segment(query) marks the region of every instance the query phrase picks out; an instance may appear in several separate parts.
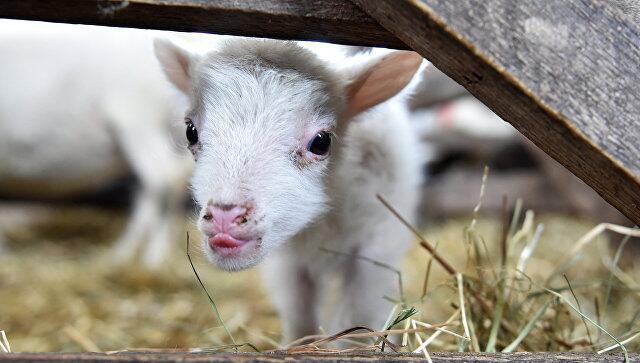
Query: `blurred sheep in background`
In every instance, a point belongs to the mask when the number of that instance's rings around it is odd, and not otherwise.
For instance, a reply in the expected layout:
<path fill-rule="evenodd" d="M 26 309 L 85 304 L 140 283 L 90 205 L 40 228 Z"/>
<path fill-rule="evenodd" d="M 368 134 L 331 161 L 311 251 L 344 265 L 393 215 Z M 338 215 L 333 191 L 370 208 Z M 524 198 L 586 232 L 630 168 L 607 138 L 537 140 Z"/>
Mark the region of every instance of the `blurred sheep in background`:
<path fill-rule="evenodd" d="M 1 20 L 0 25 L 0 131 L 0 197 L 34 201 L 56 201 L 74 199 L 98 193 L 124 179 L 134 177 L 138 183 L 129 223 L 113 249 L 117 262 L 127 261 L 141 249 L 143 262 L 149 268 L 159 267 L 165 258 L 170 244 L 176 237 L 176 222 L 184 218 L 184 200 L 186 196 L 186 182 L 192 163 L 183 144 L 184 140 L 181 113 L 186 105 L 177 104 L 166 81 L 153 54 L 152 43 L 154 32 L 148 31 Z M 18 213 L 20 218 L 3 217 L 3 223 L 25 223 L 43 216 L 39 213 L 30 217 L 28 213 Z M 0 222 L 0 240 L 3 226 Z"/>

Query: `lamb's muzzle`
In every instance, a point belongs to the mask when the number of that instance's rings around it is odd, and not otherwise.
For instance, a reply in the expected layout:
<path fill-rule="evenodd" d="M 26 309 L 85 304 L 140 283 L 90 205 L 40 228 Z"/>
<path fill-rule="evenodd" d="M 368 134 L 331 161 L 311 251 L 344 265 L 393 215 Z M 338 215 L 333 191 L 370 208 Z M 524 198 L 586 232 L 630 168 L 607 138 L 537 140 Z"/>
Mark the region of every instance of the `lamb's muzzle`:
<path fill-rule="evenodd" d="M 251 204 L 247 203 L 242 205 L 228 204 L 209 203 L 204 209 L 204 214 L 202 218 L 201 227 L 206 237 L 208 247 L 215 253 L 226 258 L 236 258 L 244 254 L 250 254 L 255 253 L 261 236 L 257 235 L 251 228 L 252 208 Z"/>

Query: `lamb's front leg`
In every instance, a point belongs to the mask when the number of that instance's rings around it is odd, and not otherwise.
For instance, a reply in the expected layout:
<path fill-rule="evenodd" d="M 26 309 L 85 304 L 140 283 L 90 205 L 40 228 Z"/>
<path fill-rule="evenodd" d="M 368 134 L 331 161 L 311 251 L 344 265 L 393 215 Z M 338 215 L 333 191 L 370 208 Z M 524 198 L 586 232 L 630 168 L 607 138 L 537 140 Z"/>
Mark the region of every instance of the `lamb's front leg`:
<path fill-rule="evenodd" d="M 399 293 L 397 275 L 386 269 L 355 257 L 346 257 L 342 266 L 344 272 L 342 284 L 339 294 L 339 305 L 331 320 L 331 334 L 342 330 L 357 326 L 364 326 L 376 330 L 381 330 L 393 304 L 384 297 L 398 298 Z M 356 254 L 376 259 L 372 256 L 367 256 L 366 252 L 361 251 Z M 392 264 L 396 261 L 385 261 L 380 258 L 380 262 Z"/>
<path fill-rule="evenodd" d="M 292 256 L 285 252 L 281 252 L 269 257 L 262 266 L 262 272 L 267 290 L 280 317 L 283 334 L 283 342 L 287 343 L 302 337 L 318 333 L 318 285 L 309 272 L 307 268 L 302 265 Z"/>

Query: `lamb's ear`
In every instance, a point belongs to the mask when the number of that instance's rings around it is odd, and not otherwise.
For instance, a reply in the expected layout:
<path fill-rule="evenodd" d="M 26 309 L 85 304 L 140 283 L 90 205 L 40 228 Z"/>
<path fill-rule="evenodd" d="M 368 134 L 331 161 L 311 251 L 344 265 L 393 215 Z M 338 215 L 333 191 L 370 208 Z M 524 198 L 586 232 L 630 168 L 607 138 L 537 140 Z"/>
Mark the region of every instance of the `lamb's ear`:
<path fill-rule="evenodd" d="M 190 68 L 193 63 L 192 56 L 185 50 L 176 45 L 172 42 L 168 40 L 159 38 L 154 40 L 154 48 L 155 54 L 165 74 L 170 82 L 186 95 L 191 96 L 192 92 L 192 84 L 190 74 Z"/>
<path fill-rule="evenodd" d="M 409 84 L 420 67 L 423 59 L 418 53 L 407 51 L 396 51 L 381 58 L 359 73 L 346 87 L 346 107 L 343 116 L 347 119 L 355 116 L 362 112 L 391 98 L 400 92 Z"/>

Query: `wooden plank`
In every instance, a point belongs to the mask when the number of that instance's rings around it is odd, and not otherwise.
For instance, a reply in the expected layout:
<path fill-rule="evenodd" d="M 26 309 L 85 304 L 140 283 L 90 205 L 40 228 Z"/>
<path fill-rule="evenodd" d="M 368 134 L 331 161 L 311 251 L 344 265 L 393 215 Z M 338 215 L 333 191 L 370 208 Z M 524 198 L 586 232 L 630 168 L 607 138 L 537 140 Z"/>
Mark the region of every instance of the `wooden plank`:
<path fill-rule="evenodd" d="M 93 0 L 1 0 L 0 5 L 0 18 L 6 18 L 127 27 L 237 35 L 302 40 L 313 40 L 370 46 L 382 46 L 394 48 L 406 48 L 405 44 L 400 41 L 348 0 L 145 0 Z"/>
<path fill-rule="evenodd" d="M 545 1 L 463 0 L 352 0 L 395 35 L 435 64 L 442 71 L 462 85 L 501 117 L 512 124 L 529 139 L 593 188 L 606 200 L 636 223 L 640 222 L 640 31 L 632 16 L 625 16 L 612 2 L 593 0 L 549 0 Z"/>
<path fill-rule="evenodd" d="M 221 353 L 217 354 L 207 353 L 150 353 L 132 352 L 115 354 L 93 353 L 26 353 L 0 354 L 0 362 L 68 362 L 72 361 L 111 362 L 218 362 L 226 361 L 241 362 L 306 361 L 343 362 L 363 362 L 380 361 L 389 362 L 412 361 L 426 361 L 422 355 L 401 354 L 352 353 L 348 354 L 305 354 L 285 355 L 281 353 L 243 353 L 235 354 Z M 612 361 L 618 362 L 623 360 L 623 356 L 619 354 L 570 353 L 479 353 L 435 352 L 430 354 L 434 362 L 445 362 L 456 361 L 489 363 L 494 362 L 562 362 L 566 363 L 573 362 L 578 363 Z M 633 353 L 629 353 L 630 362 L 640 362 L 640 355 Z"/>

